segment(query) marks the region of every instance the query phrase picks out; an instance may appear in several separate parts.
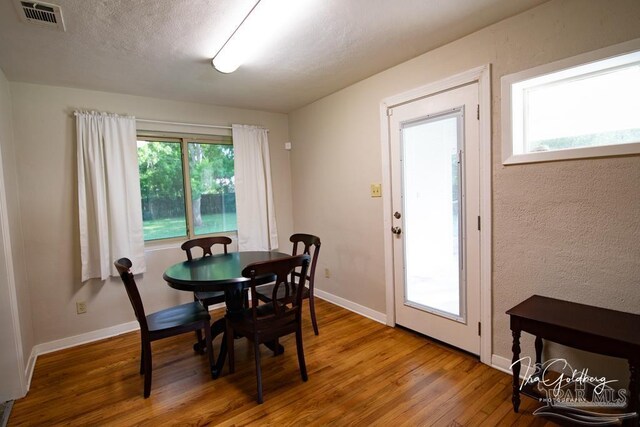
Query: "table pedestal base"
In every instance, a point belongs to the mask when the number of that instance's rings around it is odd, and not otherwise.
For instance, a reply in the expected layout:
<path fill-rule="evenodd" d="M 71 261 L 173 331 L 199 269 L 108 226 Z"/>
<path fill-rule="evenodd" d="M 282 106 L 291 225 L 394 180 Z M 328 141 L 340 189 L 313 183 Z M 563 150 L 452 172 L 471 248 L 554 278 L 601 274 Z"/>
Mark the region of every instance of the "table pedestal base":
<path fill-rule="evenodd" d="M 222 337 L 219 355 L 214 365 L 211 370 L 212 378 L 217 379 L 222 373 L 227 355 L 225 319 L 224 318 L 216 321 L 211 325 L 211 332 L 212 340 L 218 335 L 222 334 Z M 278 344 L 276 349 L 276 342 L 269 342 L 264 344 L 268 348 L 276 355 L 280 355 L 284 353 L 284 346 Z M 204 341 L 194 343 L 193 350 L 201 354 L 205 354 L 204 349 L 206 349 L 206 345 Z M 234 338 L 243 338 L 239 335 Z"/>

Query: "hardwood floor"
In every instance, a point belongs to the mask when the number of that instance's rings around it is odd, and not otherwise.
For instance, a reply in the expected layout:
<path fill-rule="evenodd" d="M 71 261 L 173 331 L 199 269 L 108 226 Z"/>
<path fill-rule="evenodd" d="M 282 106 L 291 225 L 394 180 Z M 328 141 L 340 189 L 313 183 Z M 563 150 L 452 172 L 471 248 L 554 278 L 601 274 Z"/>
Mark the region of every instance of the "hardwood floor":
<path fill-rule="evenodd" d="M 320 336 L 314 336 L 309 318 L 305 318 L 304 343 L 309 379 L 305 384 L 300 379 L 293 335 L 280 341 L 286 349 L 284 354 L 276 357 L 262 346 L 263 383 L 265 402 L 261 406 L 256 403 L 255 369 L 252 348 L 244 338 L 236 341 L 236 373 L 229 376 L 226 365 L 222 377 L 212 381 L 207 371 L 207 358 L 192 352 L 193 334 L 187 334 L 153 343 L 153 381 L 150 399 L 143 399 L 143 378 L 139 374 L 139 333 L 136 332 L 38 357 L 30 391 L 26 397 L 15 402 L 8 426 L 31 425 L 215 425 L 382 425 L 386 426 L 417 425 L 485 426 L 508 425 L 536 426 L 556 425 L 531 414 L 539 403 L 524 396 L 519 414 L 514 413 L 511 406 L 511 377 L 487 366 L 467 354 L 448 348 L 405 330 L 390 328 L 321 300 L 316 300 Z M 218 337 L 214 348 L 217 354 L 220 341 Z M 217 311 L 214 315 L 217 319 L 223 312 Z"/>

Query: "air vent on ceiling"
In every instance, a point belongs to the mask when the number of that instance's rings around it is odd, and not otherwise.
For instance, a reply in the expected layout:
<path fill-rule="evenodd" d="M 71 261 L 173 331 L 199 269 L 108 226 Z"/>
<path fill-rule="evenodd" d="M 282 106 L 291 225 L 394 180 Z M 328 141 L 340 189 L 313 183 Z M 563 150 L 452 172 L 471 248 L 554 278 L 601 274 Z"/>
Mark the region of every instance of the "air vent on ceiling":
<path fill-rule="evenodd" d="M 56 5 L 40 2 L 15 0 L 16 7 L 20 16 L 21 20 L 25 22 L 63 31 L 65 31 L 64 22 L 62 16 L 61 8 Z"/>

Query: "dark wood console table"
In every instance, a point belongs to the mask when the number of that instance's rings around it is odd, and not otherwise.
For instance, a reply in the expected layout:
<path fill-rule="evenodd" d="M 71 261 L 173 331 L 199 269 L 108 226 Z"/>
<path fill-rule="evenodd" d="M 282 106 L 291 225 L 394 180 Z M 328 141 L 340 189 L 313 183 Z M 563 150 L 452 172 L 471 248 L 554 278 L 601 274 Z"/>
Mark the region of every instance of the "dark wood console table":
<path fill-rule="evenodd" d="M 627 411 L 636 413 L 640 410 L 639 381 L 640 353 L 640 315 L 601 308 L 535 295 L 505 312 L 510 316 L 510 327 L 513 339 L 512 352 L 513 392 L 512 399 L 514 411 L 518 413 L 520 402 L 520 388 L 519 379 L 521 366 L 520 359 L 520 338 L 522 330 L 535 336 L 536 366 L 540 366 L 544 339 L 575 348 L 599 354 L 627 359 L 629 364 L 630 376 L 629 393 Z M 638 423 L 638 417 L 633 422 Z"/>

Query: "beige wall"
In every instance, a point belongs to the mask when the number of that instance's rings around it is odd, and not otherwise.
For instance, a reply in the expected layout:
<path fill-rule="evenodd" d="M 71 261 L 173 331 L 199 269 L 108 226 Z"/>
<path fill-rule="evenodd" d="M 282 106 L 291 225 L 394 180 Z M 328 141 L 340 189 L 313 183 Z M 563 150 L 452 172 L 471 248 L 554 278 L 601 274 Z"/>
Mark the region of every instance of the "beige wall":
<path fill-rule="evenodd" d="M 24 392 L 22 384 L 24 383 L 24 368 L 27 364 L 30 350 L 33 346 L 33 334 L 28 282 L 26 282 L 21 220 L 19 210 L 12 117 L 11 98 L 8 82 L 0 69 L 0 149 L 2 160 L 0 167 L 3 188 L 5 193 L 6 209 L 0 212 L 0 218 L 6 214 L 8 230 L 0 230 L 0 242 L 10 242 L 11 266 L 7 264 L 8 260 L 4 245 L 0 249 L 0 345 L 3 349 L 0 353 L 0 402 L 22 396 Z M 12 299 L 16 302 L 17 315 L 12 307 Z M 14 324 L 18 324 L 19 334 L 15 331 Z"/>
<path fill-rule="evenodd" d="M 105 281 L 93 280 L 83 284 L 80 280 L 79 245 L 77 211 L 75 122 L 72 114 L 75 109 L 95 110 L 134 115 L 140 118 L 225 125 L 236 123 L 263 125 L 269 128 L 274 195 L 281 246 L 289 250 L 288 237 L 293 231 L 291 199 L 289 154 L 283 147 L 288 138 L 288 120 L 286 115 L 163 100 L 92 91 L 11 82 L 21 215 L 24 226 L 24 239 L 29 255 L 28 281 L 31 292 L 32 316 L 36 345 L 136 320 L 119 278 Z M 155 248 L 146 252 L 147 270 L 139 284 L 145 307 L 150 312 L 193 298 L 186 293 L 171 289 L 161 280 L 165 267 L 184 259 L 178 243 L 170 247 Z M 75 301 L 87 301 L 88 313 L 77 316 Z"/>
<path fill-rule="evenodd" d="M 311 231 L 322 237 L 323 243 L 317 287 L 380 312 L 385 312 L 383 232 L 382 200 L 369 198 L 369 184 L 382 181 L 379 103 L 385 98 L 487 63 L 492 65 L 493 202 L 493 353 L 510 359 L 511 338 L 506 310 L 534 293 L 633 312 L 640 312 L 640 157 L 593 159 L 503 167 L 500 161 L 501 143 L 500 78 L 505 75 L 592 50 L 640 37 L 640 1 L 555 0 L 489 27 L 362 81 L 290 114 L 294 215 L 294 229 Z M 325 267 L 331 269 L 332 277 L 326 280 L 321 273 Z"/>
<path fill-rule="evenodd" d="M 510 358 L 510 337 L 505 310 L 534 292 L 638 313 L 640 303 L 640 157 L 595 159 L 503 167 L 500 162 L 500 76 L 640 36 L 640 3 L 634 0 L 556 0 L 494 25 L 362 81 L 286 116 L 284 115 L 83 90 L 8 82 L 0 72 L 0 138 L 12 236 L 12 245 L 25 358 L 33 346 L 134 320 L 130 305 L 118 280 L 80 282 L 76 203 L 75 127 L 71 113 L 76 109 L 93 109 L 162 120 L 220 124 L 241 123 L 264 125 L 269 128 L 276 209 L 281 247 L 288 248 L 288 236 L 295 231 L 314 233 L 324 240 L 317 281 L 318 288 L 379 312 L 385 312 L 383 217 L 381 200 L 369 198 L 369 184 L 381 182 L 381 151 L 378 110 L 382 99 L 483 64 L 492 63 L 493 195 L 493 290 L 494 354 Z M 160 280 L 163 269 L 183 257 L 177 247 L 162 247 L 147 251 L 148 270 L 139 285 L 149 312 L 189 299 L 188 295 L 170 289 Z M 88 301 L 88 314 L 75 315 L 75 301 Z M 290 159 L 282 144 L 290 139 L 294 145 Z M 330 269 L 331 278 L 324 278 L 324 268 Z"/>

